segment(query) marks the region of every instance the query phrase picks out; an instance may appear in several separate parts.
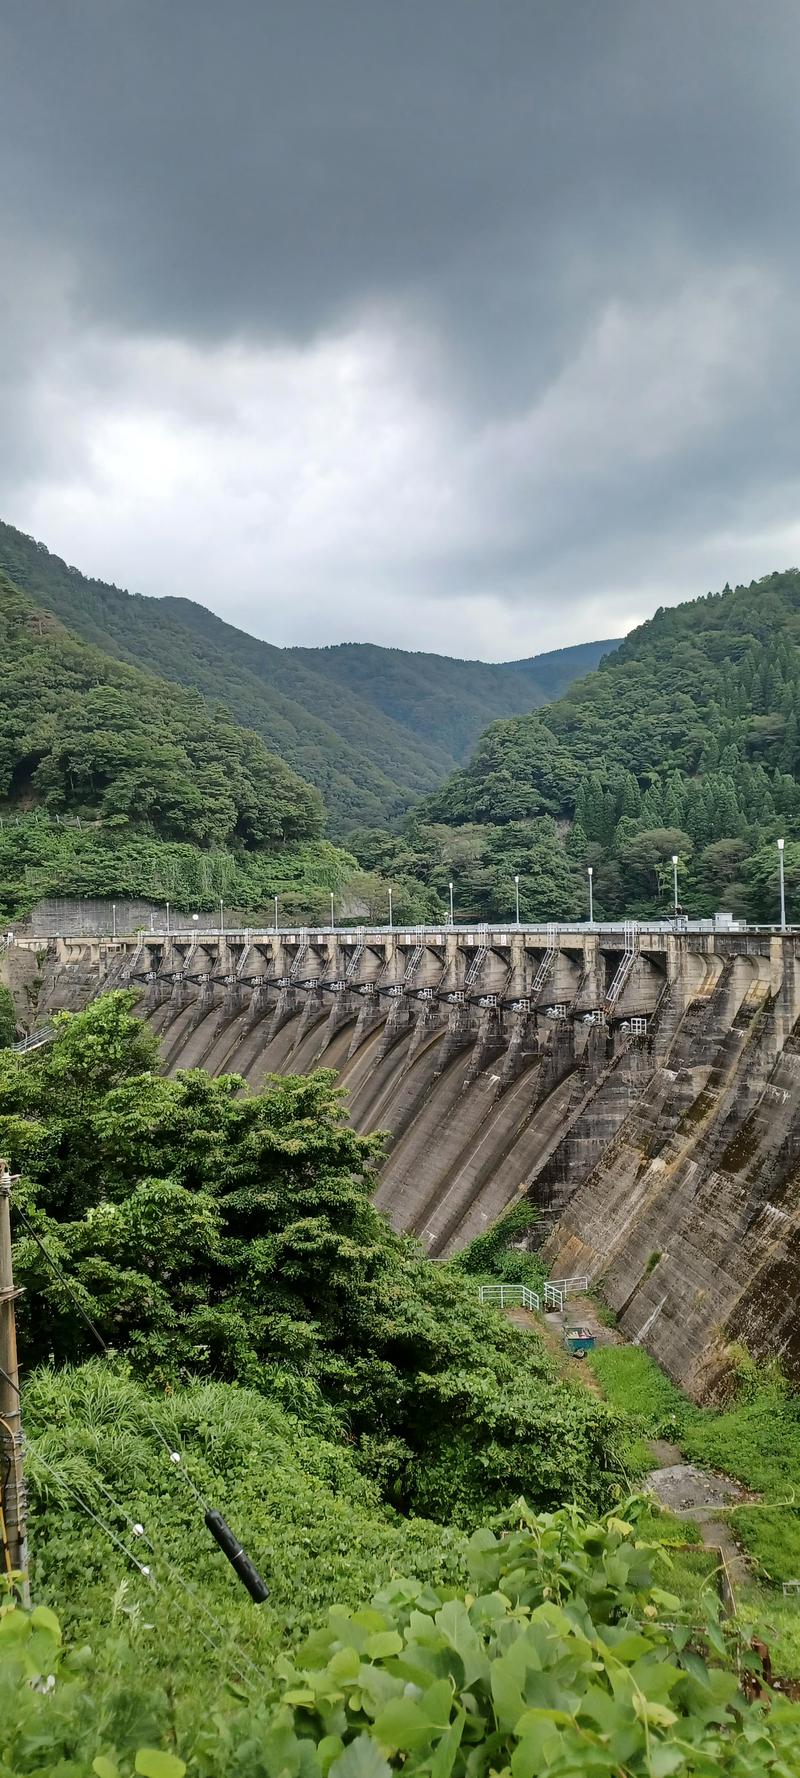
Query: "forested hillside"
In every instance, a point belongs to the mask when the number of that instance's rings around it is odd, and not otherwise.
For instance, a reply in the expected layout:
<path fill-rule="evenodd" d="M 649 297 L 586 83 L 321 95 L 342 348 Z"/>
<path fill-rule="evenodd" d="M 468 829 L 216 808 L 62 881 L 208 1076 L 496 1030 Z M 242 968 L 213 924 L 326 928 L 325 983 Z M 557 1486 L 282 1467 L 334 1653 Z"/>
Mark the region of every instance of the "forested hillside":
<path fill-rule="evenodd" d="M 705 915 L 720 907 L 768 921 L 778 918 L 776 837 L 785 835 L 790 912 L 800 913 L 800 765 L 800 573 L 793 570 L 656 613 L 594 671 L 544 710 L 491 725 L 466 768 L 457 772 L 416 814 L 399 841 L 374 833 L 355 835 L 357 855 L 388 871 L 400 865 L 440 884 L 454 877 L 459 910 L 474 915 L 509 917 L 513 907 L 513 875 L 520 872 L 523 918 L 586 916 L 586 866 L 594 867 L 595 912 L 610 917 L 668 911 L 672 896 L 671 854 L 679 856 L 680 896 L 690 912 Z"/>
<path fill-rule="evenodd" d="M 484 727 L 495 717 L 535 708 L 616 644 L 594 643 L 502 667 L 361 645 L 327 649 L 280 649 L 245 634 L 188 599 L 144 598 L 86 576 L 10 525 L 0 524 L 0 569 L 77 634 L 111 654 L 222 701 L 237 722 L 256 731 L 270 748 L 320 790 L 329 814 L 329 832 L 339 836 L 358 824 L 392 823 L 415 800 L 438 785 L 468 753 Z"/>
<path fill-rule="evenodd" d="M 319 793 L 266 748 L 258 734 L 238 727 L 220 704 L 210 707 L 201 696 L 119 662 L 72 635 L 0 574 L 0 909 L 3 919 L 18 919 L 43 895 L 145 896 L 185 908 L 212 907 L 219 896 L 241 908 L 263 909 L 277 892 L 285 898 L 285 911 L 328 916 L 329 890 L 339 890 L 356 869 L 352 858 L 323 839 L 324 811 Z"/>

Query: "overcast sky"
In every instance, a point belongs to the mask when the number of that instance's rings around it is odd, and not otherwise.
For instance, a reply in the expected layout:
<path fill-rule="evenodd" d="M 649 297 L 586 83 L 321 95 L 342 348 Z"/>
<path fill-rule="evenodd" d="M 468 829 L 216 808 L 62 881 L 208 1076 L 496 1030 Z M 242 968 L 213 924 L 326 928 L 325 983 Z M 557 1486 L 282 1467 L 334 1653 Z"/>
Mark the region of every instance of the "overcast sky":
<path fill-rule="evenodd" d="M 624 631 L 658 606 L 800 561 L 800 3 L 792 0 L 23 0 L 0 13 L 0 513 L 88 572 L 143 592 L 184 594 L 273 642 L 373 641 L 500 659 Z"/>

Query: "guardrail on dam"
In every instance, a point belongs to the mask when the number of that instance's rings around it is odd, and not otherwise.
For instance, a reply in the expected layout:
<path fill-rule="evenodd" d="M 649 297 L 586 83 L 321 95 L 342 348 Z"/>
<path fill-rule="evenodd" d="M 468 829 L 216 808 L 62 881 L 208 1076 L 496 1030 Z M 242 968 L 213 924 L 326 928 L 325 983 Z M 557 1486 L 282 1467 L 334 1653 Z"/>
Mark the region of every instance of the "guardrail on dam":
<path fill-rule="evenodd" d="M 541 1208 L 541 1238 L 555 1271 L 599 1278 L 628 1338 L 641 1339 L 671 1374 L 696 1393 L 709 1393 L 726 1369 L 730 1344 L 743 1339 L 756 1356 L 775 1353 L 800 1377 L 800 934 L 770 930 L 714 930 L 711 922 L 648 925 L 439 928 L 146 933 L 113 942 L 62 937 L 50 940 L 39 1017 L 129 982 L 141 988 L 143 1013 L 161 1037 L 164 1071 L 195 1066 L 239 1073 L 257 1089 L 269 1074 L 336 1067 L 357 1128 L 391 1132 L 375 1199 L 396 1226 L 414 1232 L 432 1256 L 450 1255 L 524 1193 Z"/>

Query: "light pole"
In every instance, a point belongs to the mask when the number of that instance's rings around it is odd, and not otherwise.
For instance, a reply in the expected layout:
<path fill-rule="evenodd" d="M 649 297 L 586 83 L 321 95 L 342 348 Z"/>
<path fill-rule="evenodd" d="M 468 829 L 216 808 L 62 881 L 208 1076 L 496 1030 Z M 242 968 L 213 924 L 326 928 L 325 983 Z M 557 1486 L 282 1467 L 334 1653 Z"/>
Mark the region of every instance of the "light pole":
<path fill-rule="evenodd" d="M 388 889 L 388 925 L 390 933 L 393 929 L 393 892 L 391 886 Z"/>
<path fill-rule="evenodd" d="M 589 924 L 593 926 L 593 867 L 587 867 L 588 886 L 589 908 Z"/>
<path fill-rule="evenodd" d="M 334 901 L 334 893 L 330 891 L 330 903 L 331 925 L 331 930 L 335 930 Z"/>
<path fill-rule="evenodd" d="M 454 909 L 453 892 L 454 886 L 452 880 L 449 883 L 449 921 L 451 928 L 454 923 Z"/>
<path fill-rule="evenodd" d="M 170 905 L 168 900 L 165 905 L 166 907 L 166 932 L 168 936 L 170 933 Z"/>
<path fill-rule="evenodd" d="M 112 939 L 116 941 L 116 904 L 112 902 Z"/>
<path fill-rule="evenodd" d="M 672 854 L 673 880 L 674 913 L 677 918 L 679 904 L 678 895 L 678 854 Z"/>
<path fill-rule="evenodd" d="M 278 928 L 278 903 L 279 899 L 277 893 L 274 897 L 274 929 L 277 934 Z"/>
<path fill-rule="evenodd" d="M 785 841 L 782 837 L 777 840 L 779 855 L 780 885 L 781 931 L 786 931 L 784 853 Z"/>
<path fill-rule="evenodd" d="M 519 874 L 515 874 L 514 878 L 515 888 L 516 916 L 516 926 L 520 927 L 520 879 Z"/>
<path fill-rule="evenodd" d="M 220 925 L 220 934 L 224 936 L 224 904 L 222 895 L 219 899 Z"/>

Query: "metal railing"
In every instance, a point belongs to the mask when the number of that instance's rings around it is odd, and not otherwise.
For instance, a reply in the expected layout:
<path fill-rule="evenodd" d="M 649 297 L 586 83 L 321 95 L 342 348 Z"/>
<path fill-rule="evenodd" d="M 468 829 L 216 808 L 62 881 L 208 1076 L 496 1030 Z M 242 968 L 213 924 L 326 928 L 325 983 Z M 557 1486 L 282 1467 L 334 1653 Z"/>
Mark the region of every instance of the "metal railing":
<path fill-rule="evenodd" d="M 24 1053 L 50 1043 L 55 1037 L 55 1030 L 50 1026 L 44 1026 L 30 1034 L 22 1040 L 10 1046 L 15 1053 Z"/>
<path fill-rule="evenodd" d="M 545 1307 L 562 1312 L 568 1297 L 586 1293 L 588 1289 L 588 1276 L 576 1276 L 569 1278 L 550 1280 L 544 1285 L 544 1295 Z"/>
<path fill-rule="evenodd" d="M 355 940 L 358 930 L 365 930 L 371 940 L 414 938 L 418 944 L 421 939 L 441 946 L 454 934 L 479 940 L 487 932 L 493 944 L 508 945 L 519 933 L 547 938 L 553 932 L 559 940 L 588 935 L 599 937 L 624 934 L 631 921 L 578 921 L 514 923 L 497 921 L 488 926 L 477 922 L 451 925 L 445 922 L 429 926 L 404 927 L 377 922 L 364 928 L 362 923 L 305 929 L 298 925 L 214 926 L 178 925 L 173 917 L 172 924 L 125 931 L 118 921 L 116 941 L 135 936 L 148 940 L 186 942 L 199 932 L 202 938 L 244 939 L 246 933 L 261 941 L 277 937 L 295 941 L 304 929 L 315 942 L 332 938 L 340 943 Z M 739 922 L 733 927 L 719 927 L 711 917 L 694 919 L 655 918 L 635 922 L 640 936 L 680 934 L 738 938 L 749 935 L 799 936 L 800 926 L 788 922 L 784 929 L 777 922 L 764 924 Z M 15 934 L 17 942 L 29 942 L 33 938 L 112 938 L 111 921 L 100 931 L 68 932 L 57 927 L 29 935 L 23 929 Z"/>
<path fill-rule="evenodd" d="M 539 1294 L 522 1284 L 510 1284 L 498 1283 L 479 1286 L 479 1302 L 498 1305 L 501 1309 L 506 1307 L 519 1306 L 532 1312 L 538 1312 L 541 1308 L 541 1300 Z"/>

